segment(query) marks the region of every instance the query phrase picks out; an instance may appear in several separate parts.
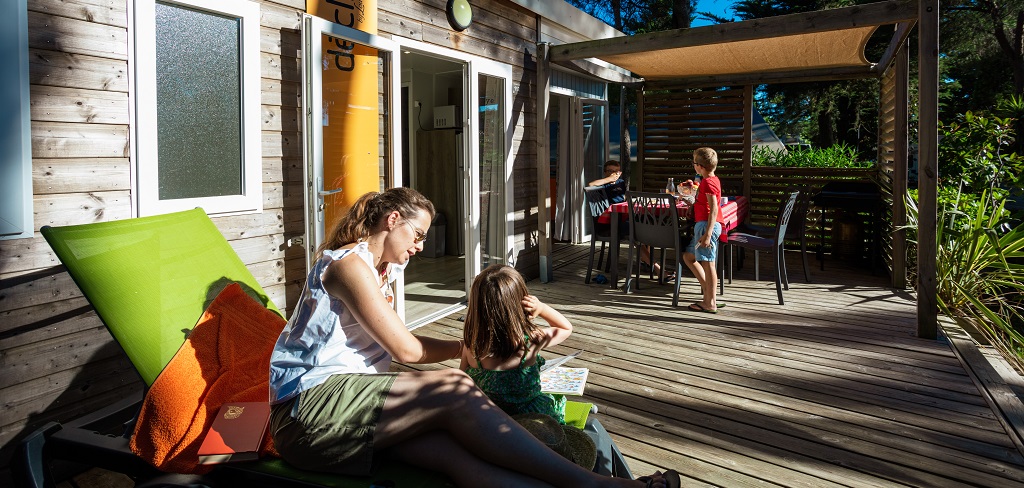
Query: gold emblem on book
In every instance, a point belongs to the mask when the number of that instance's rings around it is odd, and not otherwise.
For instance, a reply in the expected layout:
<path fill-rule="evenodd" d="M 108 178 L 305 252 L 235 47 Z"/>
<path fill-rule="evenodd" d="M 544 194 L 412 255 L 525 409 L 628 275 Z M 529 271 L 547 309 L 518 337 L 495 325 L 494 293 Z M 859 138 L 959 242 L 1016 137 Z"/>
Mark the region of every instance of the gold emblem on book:
<path fill-rule="evenodd" d="M 243 406 L 230 406 L 224 414 L 224 418 L 229 420 L 238 418 L 242 415 L 244 408 Z"/>

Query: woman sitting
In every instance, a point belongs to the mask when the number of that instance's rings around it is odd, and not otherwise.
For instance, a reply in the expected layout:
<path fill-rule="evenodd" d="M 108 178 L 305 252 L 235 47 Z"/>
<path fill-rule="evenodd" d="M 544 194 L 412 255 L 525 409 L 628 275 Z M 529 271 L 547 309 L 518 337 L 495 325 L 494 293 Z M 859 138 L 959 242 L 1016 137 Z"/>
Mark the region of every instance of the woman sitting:
<path fill-rule="evenodd" d="M 602 476 L 582 468 L 553 452 L 488 400 L 465 373 L 459 370 L 389 373 L 392 358 L 405 363 L 431 363 L 462 357 L 463 341 L 434 339 L 410 334 L 393 308 L 389 283 L 421 248 L 434 213 L 433 205 L 418 192 L 403 187 L 362 196 L 330 232 L 320 248 L 292 316 L 278 340 L 271 359 L 270 392 L 272 406 L 271 431 L 276 448 L 286 461 L 300 468 L 367 476 L 382 452 L 416 466 L 442 471 L 460 486 L 610 486 L 631 487 L 678 486 L 678 476 L 673 472 L 647 477 L 646 482 Z"/>

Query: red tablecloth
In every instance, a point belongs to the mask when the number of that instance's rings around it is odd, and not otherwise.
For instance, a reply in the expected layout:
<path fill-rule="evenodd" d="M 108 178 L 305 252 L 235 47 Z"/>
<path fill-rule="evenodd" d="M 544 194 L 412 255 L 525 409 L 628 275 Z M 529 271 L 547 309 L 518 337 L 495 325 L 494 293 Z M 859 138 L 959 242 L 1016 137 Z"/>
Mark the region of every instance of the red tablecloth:
<path fill-rule="evenodd" d="M 727 203 L 720 207 L 724 224 L 721 237 L 721 241 L 726 242 L 728 230 L 729 231 L 735 228 L 746 219 L 748 211 L 748 198 L 742 196 L 730 197 Z M 607 211 L 599 217 L 598 223 L 609 223 L 611 220 L 611 213 L 628 214 L 628 202 L 622 202 L 611 205 Z M 687 203 L 680 201 L 677 204 L 677 210 L 680 215 L 685 215 L 689 207 Z"/>

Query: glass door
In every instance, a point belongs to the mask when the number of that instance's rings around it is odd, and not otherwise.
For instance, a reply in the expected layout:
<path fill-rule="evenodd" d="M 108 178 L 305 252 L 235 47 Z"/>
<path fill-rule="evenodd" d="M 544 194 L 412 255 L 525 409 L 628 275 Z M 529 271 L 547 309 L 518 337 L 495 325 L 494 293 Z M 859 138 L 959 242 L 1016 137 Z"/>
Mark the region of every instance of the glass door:
<path fill-rule="evenodd" d="M 515 265 L 512 238 L 511 168 L 508 162 L 510 150 L 511 67 L 456 51 L 413 40 L 395 37 L 401 48 L 402 66 L 401 81 L 409 99 L 402 105 L 409 116 L 405 137 L 413 151 L 409 160 L 408 184 L 430 198 L 445 222 L 431 228 L 439 239 L 432 241 L 428 236 L 424 252 L 415 256 L 406 271 L 407 326 L 413 328 L 462 309 L 473 280 L 483 267 L 495 263 Z M 453 113 L 458 123 L 441 123 Z"/>
<path fill-rule="evenodd" d="M 579 165 L 582 169 L 582 184 L 604 177 L 603 167 L 608 158 L 609 150 L 608 123 L 608 102 L 604 100 L 582 98 L 575 100 L 579 107 L 576 111 L 577 119 L 574 126 L 581 128 L 580 139 L 576 142 L 578 151 Z M 589 241 L 591 231 L 591 221 L 585 208 L 580 207 L 578 212 L 581 224 L 579 228 L 583 229 L 580 242 Z"/>
<path fill-rule="evenodd" d="M 325 234 L 345 211 L 362 195 L 369 191 L 379 191 L 393 185 L 392 181 L 401 181 L 401 167 L 391 163 L 400 160 L 399 147 L 392 140 L 399 122 L 391 116 L 393 95 L 399 92 L 398 81 L 394 75 L 400 67 L 395 43 L 386 39 L 308 15 L 304 17 L 303 42 L 303 90 L 305 179 L 306 233 L 307 270 Z"/>
<path fill-rule="evenodd" d="M 394 166 L 390 162 L 398 159 L 397 149 L 391 140 L 398 122 L 389 117 L 392 95 L 399 92 L 393 75 L 398 69 L 395 44 L 386 39 L 311 16 L 305 16 L 303 60 L 304 74 L 303 98 L 305 118 L 304 132 L 305 138 L 307 227 L 309 259 L 323 240 L 325 229 L 330 229 L 344 210 L 367 191 L 378 191 L 391 185 L 394 175 L 388 171 Z"/>

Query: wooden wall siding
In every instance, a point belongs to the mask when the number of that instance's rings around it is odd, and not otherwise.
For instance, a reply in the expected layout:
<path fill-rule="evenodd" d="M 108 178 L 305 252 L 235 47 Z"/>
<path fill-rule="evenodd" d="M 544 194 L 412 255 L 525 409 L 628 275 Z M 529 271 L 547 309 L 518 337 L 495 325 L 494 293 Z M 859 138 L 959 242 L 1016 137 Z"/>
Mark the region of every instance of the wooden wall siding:
<path fill-rule="evenodd" d="M 444 13 L 445 0 L 427 0 L 416 2 L 393 0 L 378 0 L 378 27 L 382 36 L 399 36 L 437 45 L 511 65 L 513 72 L 512 82 L 513 98 L 512 105 L 511 158 L 514 199 L 514 207 L 507 212 L 514 217 L 514 253 L 516 257 L 516 266 L 528 279 L 539 276 L 537 233 L 537 189 L 534 141 L 536 136 L 534 120 L 536 31 L 536 20 L 533 14 L 514 4 L 497 0 L 473 2 L 474 21 L 471 27 L 461 33 L 451 30 Z"/>
<path fill-rule="evenodd" d="M 129 128 L 127 0 L 28 0 L 34 210 L 35 225 L 67 225 L 130 218 L 133 214 Z M 142 390 L 138 376 L 38 232 L 32 239 L 0 240 L 0 396 L 3 402 L 0 418 L 0 486 L 12 485 L 7 468 L 16 440 L 49 420 L 69 420 Z M 294 302 L 306 269 L 301 249 L 286 247 L 286 239 L 303 233 L 303 184 L 300 111 L 301 104 L 300 31 L 304 0 L 278 0 L 261 2 L 261 61 L 263 177 L 264 212 L 212 219 L 276 304 L 285 309 Z"/>
<path fill-rule="evenodd" d="M 695 149 L 705 146 L 714 147 L 719 157 L 717 175 L 722 179 L 723 187 L 734 187 L 742 182 L 744 143 L 744 107 L 751 102 L 746 99 L 742 88 L 718 90 L 689 90 L 685 89 L 649 91 L 644 91 L 641 124 L 642 142 L 640 155 L 641 179 L 640 186 L 646 191 L 663 191 L 668 177 L 676 178 L 676 183 L 693 176 L 692 155 Z"/>

